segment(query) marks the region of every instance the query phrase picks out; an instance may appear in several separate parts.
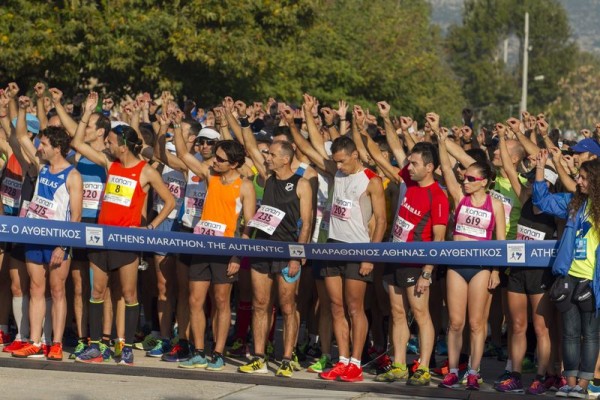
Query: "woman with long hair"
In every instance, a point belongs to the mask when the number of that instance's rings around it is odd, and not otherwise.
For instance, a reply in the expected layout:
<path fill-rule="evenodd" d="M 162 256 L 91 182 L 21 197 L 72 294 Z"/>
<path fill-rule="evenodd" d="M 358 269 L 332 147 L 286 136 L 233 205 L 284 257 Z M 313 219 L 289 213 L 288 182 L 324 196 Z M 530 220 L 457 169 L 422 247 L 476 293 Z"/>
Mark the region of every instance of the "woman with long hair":
<path fill-rule="evenodd" d="M 600 244 L 600 159 L 592 159 L 581 164 L 575 193 L 565 193 L 551 194 L 544 180 L 544 168 L 549 153 L 543 150 L 537 155 L 536 181 L 533 188 L 533 197 L 534 205 L 544 212 L 567 220 L 552 270 L 553 274 L 557 276 L 557 282 L 550 291 L 550 297 L 555 303 L 563 317 L 563 329 L 562 348 L 564 373 L 568 383 L 559 389 L 557 396 L 587 398 L 589 381 L 593 379 L 595 366 L 599 350 L 599 337 L 600 322 L 597 311 L 600 307 L 600 276 L 597 271 L 599 267 Z"/>
<path fill-rule="evenodd" d="M 440 383 L 440 387 L 453 388 L 459 386 L 458 368 L 460 352 L 462 347 L 462 335 L 468 310 L 470 330 L 471 360 L 467 378 L 467 390 L 478 390 L 480 377 L 478 372 L 485 344 L 487 315 L 490 302 L 491 292 L 500 282 L 498 269 L 475 266 L 449 266 L 446 279 L 447 291 L 447 303 L 449 315 L 449 324 L 447 336 L 448 346 L 449 372 Z M 440 162 L 448 193 L 455 205 L 455 224 L 453 236 L 455 241 L 490 240 L 494 232 L 497 240 L 505 240 L 505 219 L 503 206 L 500 201 L 491 197 L 487 190 L 494 180 L 493 171 L 487 162 L 476 162 L 469 165 L 465 172 L 462 187 L 457 181 L 446 146 L 447 132 L 440 130 L 439 141 Z"/>

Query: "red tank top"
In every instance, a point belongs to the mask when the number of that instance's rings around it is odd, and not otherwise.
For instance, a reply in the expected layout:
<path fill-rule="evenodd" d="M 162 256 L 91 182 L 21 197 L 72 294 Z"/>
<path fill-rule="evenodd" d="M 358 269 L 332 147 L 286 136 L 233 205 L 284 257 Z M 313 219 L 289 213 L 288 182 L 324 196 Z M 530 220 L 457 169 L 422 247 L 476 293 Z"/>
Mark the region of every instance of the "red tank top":
<path fill-rule="evenodd" d="M 125 168 L 118 160 L 112 163 L 108 172 L 108 176 L 101 208 L 98 219 L 99 224 L 128 227 L 131 226 L 140 226 L 141 222 L 142 210 L 145 203 L 146 194 L 140 184 L 140 178 L 142 170 L 147 163 L 142 161 L 130 168 Z"/>

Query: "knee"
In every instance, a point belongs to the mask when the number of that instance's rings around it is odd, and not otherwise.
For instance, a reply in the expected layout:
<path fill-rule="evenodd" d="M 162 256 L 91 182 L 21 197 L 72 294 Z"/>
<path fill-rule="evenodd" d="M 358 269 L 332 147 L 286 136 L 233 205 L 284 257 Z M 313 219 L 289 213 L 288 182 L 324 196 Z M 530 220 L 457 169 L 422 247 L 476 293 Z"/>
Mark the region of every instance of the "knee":
<path fill-rule="evenodd" d="M 215 305 L 218 310 L 222 311 L 226 311 L 230 309 L 230 301 L 229 296 L 223 295 L 215 295 Z"/>
<path fill-rule="evenodd" d="M 475 319 L 471 318 L 470 317 L 469 322 L 471 332 L 476 334 L 484 332 L 486 328 L 486 322 L 483 320 L 479 318 Z"/>
<path fill-rule="evenodd" d="M 253 299 L 253 310 L 258 313 L 266 313 L 271 312 L 271 308 L 268 306 L 270 305 L 269 298 L 266 296 L 254 296 Z"/>
<path fill-rule="evenodd" d="M 23 292 L 20 284 L 14 281 L 13 281 L 10 286 L 12 295 L 15 297 L 21 297 L 23 296 Z"/>
<path fill-rule="evenodd" d="M 123 297 L 125 301 L 126 304 L 133 304 L 137 303 L 137 291 L 134 289 L 123 289 Z"/>
<path fill-rule="evenodd" d="M 513 316 L 511 325 L 512 327 L 512 331 L 513 335 L 522 335 L 526 333 L 527 327 L 527 322 L 526 318 L 516 317 L 515 319 Z"/>
<path fill-rule="evenodd" d="M 431 321 L 431 319 L 429 311 L 427 308 L 413 308 L 413 314 L 418 324 L 422 324 L 424 322 Z"/>
<path fill-rule="evenodd" d="M 449 324 L 448 325 L 448 330 L 454 333 L 459 333 L 463 331 L 465 323 L 465 319 L 462 319 L 458 320 L 450 320 Z"/>
<path fill-rule="evenodd" d="M 52 299 L 55 300 L 59 300 L 64 299 L 66 295 L 65 290 L 64 284 L 56 284 L 58 285 L 53 285 L 50 289 Z"/>
<path fill-rule="evenodd" d="M 290 302 L 291 303 L 280 304 L 280 310 L 283 316 L 285 317 L 294 316 L 296 312 L 296 306 L 294 303 Z"/>
<path fill-rule="evenodd" d="M 332 300 L 330 304 L 331 304 L 331 308 L 330 306 L 332 316 L 335 318 L 345 318 L 345 312 L 344 307 L 341 301 L 334 301 Z"/>
<path fill-rule="evenodd" d="M 352 301 L 352 300 L 348 302 L 348 313 L 351 319 L 352 318 L 363 313 L 364 315 L 364 306 L 362 301 Z"/>

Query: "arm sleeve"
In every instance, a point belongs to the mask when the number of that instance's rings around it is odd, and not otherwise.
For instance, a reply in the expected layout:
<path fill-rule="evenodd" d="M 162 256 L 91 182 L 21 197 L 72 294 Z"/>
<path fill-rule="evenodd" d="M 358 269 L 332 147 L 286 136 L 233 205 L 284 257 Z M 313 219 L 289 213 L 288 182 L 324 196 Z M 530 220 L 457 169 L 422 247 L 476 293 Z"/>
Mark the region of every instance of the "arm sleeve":
<path fill-rule="evenodd" d="M 545 181 L 535 181 L 533 187 L 533 191 L 532 196 L 533 200 L 533 204 L 543 212 L 560 218 L 567 219 L 568 215 L 568 206 L 573 194 L 565 193 L 551 194 L 548 190 L 547 185 Z"/>

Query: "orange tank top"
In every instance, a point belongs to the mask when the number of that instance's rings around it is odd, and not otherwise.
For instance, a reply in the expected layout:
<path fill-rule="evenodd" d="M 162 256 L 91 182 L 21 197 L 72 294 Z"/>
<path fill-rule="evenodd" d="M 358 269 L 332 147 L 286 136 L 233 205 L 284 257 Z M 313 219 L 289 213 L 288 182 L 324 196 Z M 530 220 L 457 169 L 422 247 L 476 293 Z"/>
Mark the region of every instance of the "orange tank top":
<path fill-rule="evenodd" d="M 118 160 L 112 163 L 108 172 L 108 176 L 101 208 L 98 219 L 99 224 L 128 227 L 133 226 L 138 227 L 141 223 L 142 209 L 145 203 L 146 194 L 140 184 L 140 179 L 142 170 L 147 163 L 142 161 L 130 168 L 125 168 Z"/>
<path fill-rule="evenodd" d="M 203 208 L 201 220 L 197 226 L 206 226 L 204 227 L 225 225 L 224 232 L 219 233 L 217 227 L 217 232 L 211 233 L 214 235 L 228 237 L 234 237 L 237 226 L 242 205 L 240 195 L 242 181 L 240 177 L 227 185 L 223 184 L 219 176 L 211 176 L 208 182 L 208 188 Z M 202 231 L 195 230 L 196 233 L 202 233 Z M 213 225 L 208 223 L 216 223 Z"/>

